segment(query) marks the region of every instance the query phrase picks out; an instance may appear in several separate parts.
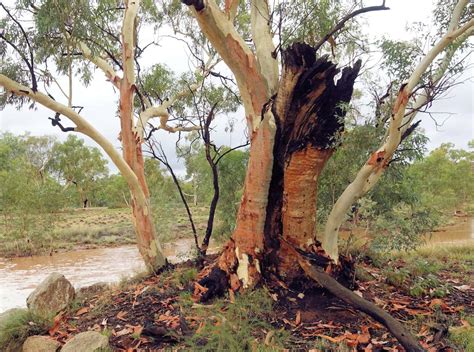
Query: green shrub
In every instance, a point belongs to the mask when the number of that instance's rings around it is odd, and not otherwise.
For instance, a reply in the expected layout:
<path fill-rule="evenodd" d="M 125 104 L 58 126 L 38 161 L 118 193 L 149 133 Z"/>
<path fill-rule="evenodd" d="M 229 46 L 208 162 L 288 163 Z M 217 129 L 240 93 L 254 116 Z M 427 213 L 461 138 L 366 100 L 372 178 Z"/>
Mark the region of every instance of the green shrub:
<path fill-rule="evenodd" d="M 51 320 L 40 317 L 25 309 L 19 309 L 11 312 L 6 319 L 2 323 L 0 327 L 0 351 L 16 351 L 21 350 L 21 347 L 26 338 L 33 335 L 38 335 L 46 333 L 51 325 Z"/>
<path fill-rule="evenodd" d="M 461 327 L 453 327 L 449 329 L 449 338 L 463 350 L 467 352 L 470 351 L 474 351 L 474 327 L 470 326 L 465 326 Z"/>

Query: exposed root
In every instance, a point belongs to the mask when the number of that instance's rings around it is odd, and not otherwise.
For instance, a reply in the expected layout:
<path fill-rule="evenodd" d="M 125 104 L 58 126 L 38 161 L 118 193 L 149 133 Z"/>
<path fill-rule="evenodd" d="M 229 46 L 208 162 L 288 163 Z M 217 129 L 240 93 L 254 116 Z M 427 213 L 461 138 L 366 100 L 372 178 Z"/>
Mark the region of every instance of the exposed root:
<path fill-rule="evenodd" d="M 298 253 L 298 262 L 308 276 L 317 282 L 317 283 L 337 297 L 361 311 L 367 314 L 387 327 L 387 328 L 406 350 L 412 352 L 424 351 L 424 350 L 414 336 L 407 330 L 403 327 L 401 323 L 379 307 L 357 295 L 355 293 L 343 286 L 332 277 L 321 269 L 312 265 Z"/>

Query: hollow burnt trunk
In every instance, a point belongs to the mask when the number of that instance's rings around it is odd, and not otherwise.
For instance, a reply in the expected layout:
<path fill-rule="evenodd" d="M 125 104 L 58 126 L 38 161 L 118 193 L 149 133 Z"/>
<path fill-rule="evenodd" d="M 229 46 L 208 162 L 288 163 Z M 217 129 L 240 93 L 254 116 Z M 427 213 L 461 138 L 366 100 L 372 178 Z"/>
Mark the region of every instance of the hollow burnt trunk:
<path fill-rule="evenodd" d="M 263 277 L 274 274 L 288 284 L 304 275 L 290 246 L 306 251 L 316 251 L 317 243 L 315 234 L 317 205 L 317 192 L 319 176 L 337 143 L 339 133 L 343 130 L 344 107 L 351 99 L 354 83 L 360 68 L 360 62 L 341 71 L 325 57 L 316 58 L 315 49 L 305 44 L 295 44 L 283 53 L 284 68 L 278 92 L 262 109 L 262 122 L 252 137 L 248 170 L 243 197 L 237 219 L 237 226 L 232 238 L 225 248 L 213 275 L 227 276 L 232 289 L 253 287 Z M 262 165 L 272 169 L 268 175 L 257 174 L 251 170 L 262 170 Z M 264 221 L 262 234 L 258 232 L 260 221 Z M 271 152 L 265 153 L 269 149 L 272 142 Z"/>
<path fill-rule="evenodd" d="M 346 67 L 341 71 L 324 56 L 317 59 L 314 49 L 304 44 L 295 44 L 284 53 L 284 69 L 278 93 L 273 105 L 273 112 L 278 128 L 274 151 L 274 163 L 270 193 L 272 197 L 268 204 L 265 236 L 266 242 L 273 246 L 274 256 L 269 258 L 275 262 L 269 264 L 280 277 L 289 283 L 303 274 L 287 244 L 305 251 L 310 251 L 317 245 L 316 236 L 317 193 L 319 176 L 337 144 L 338 138 L 344 127 L 345 106 L 351 99 L 354 83 L 360 68 L 360 61 L 352 67 Z M 340 78 L 336 81 L 336 77 L 340 72 Z"/>

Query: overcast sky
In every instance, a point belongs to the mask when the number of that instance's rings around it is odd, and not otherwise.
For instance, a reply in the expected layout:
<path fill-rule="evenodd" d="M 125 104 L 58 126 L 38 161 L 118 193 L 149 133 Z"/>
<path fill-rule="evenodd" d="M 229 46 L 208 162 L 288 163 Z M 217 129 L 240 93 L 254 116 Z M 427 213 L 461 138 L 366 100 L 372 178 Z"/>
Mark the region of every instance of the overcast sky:
<path fill-rule="evenodd" d="M 429 148 L 432 149 L 444 142 L 451 142 L 461 148 L 466 148 L 469 140 L 474 139 L 473 105 L 474 91 L 472 78 L 452 89 L 445 98 L 435 103 L 430 110 L 437 118 L 438 122 L 445 122 L 442 126 L 437 128 L 435 124 L 428 115 L 424 115 L 422 126 L 430 139 Z M 118 93 L 106 79 L 100 71 L 96 71 L 95 77 L 90 86 L 86 88 L 76 85 L 74 89 L 74 105 L 84 106 L 82 113 L 91 123 L 110 139 L 119 148 L 120 144 L 117 139 L 119 128 L 119 121 L 116 115 Z M 416 21 L 429 22 L 432 5 L 432 0 L 387 0 L 387 4 L 392 10 L 372 13 L 365 16 L 368 26 L 366 31 L 374 37 L 380 37 L 384 35 L 392 39 L 407 39 L 406 25 Z M 39 106 L 36 111 L 25 109 L 17 111 L 9 107 L 0 112 L 0 130 L 21 134 L 27 131 L 34 135 L 56 135 L 61 140 L 66 138 L 65 134 L 52 127 L 47 117 L 53 117 L 53 113 Z M 168 38 L 162 38 L 160 42 L 160 47 L 156 49 L 156 55 L 150 56 L 177 71 L 187 70 L 188 64 L 186 48 L 181 44 Z M 218 123 L 220 127 L 215 135 L 218 144 L 236 145 L 245 140 L 244 133 L 243 113 L 241 110 L 234 118 L 239 120 L 233 133 L 223 131 L 226 124 L 225 117 L 221 116 Z M 163 142 L 167 153 L 174 154 L 174 143 L 177 137 L 161 130 L 157 138 Z M 176 168 L 182 173 L 183 169 L 173 157 Z M 379 1 L 365 1 L 365 5 L 381 3 Z M 84 137 L 89 145 L 95 146 L 94 142 Z M 464 78 L 474 76 L 472 69 Z M 58 100 L 61 96 L 56 92 L 55 96 Z M 66 126 L 72 124 L 65 122 Z"/>

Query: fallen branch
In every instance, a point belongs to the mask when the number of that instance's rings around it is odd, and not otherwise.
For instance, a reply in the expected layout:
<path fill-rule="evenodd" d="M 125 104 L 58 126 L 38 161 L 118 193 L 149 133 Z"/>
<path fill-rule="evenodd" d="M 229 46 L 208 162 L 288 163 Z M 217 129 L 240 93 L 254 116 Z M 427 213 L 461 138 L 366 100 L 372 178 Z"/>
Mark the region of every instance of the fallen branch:
<path fill-rule="evenodd" d="M 324 288 L 334 295 L 355 308 L 367 314 L 385 326 L 407 351 L 414 352 L 422 352 L 424 350 L 413 335 L 403 327 L 401 323 L 379 307 L 357 295 L 352 291 L 343 286 L 320 268 L 314 266 L 295 250 L 299 264 L 308 276 Z"/>

